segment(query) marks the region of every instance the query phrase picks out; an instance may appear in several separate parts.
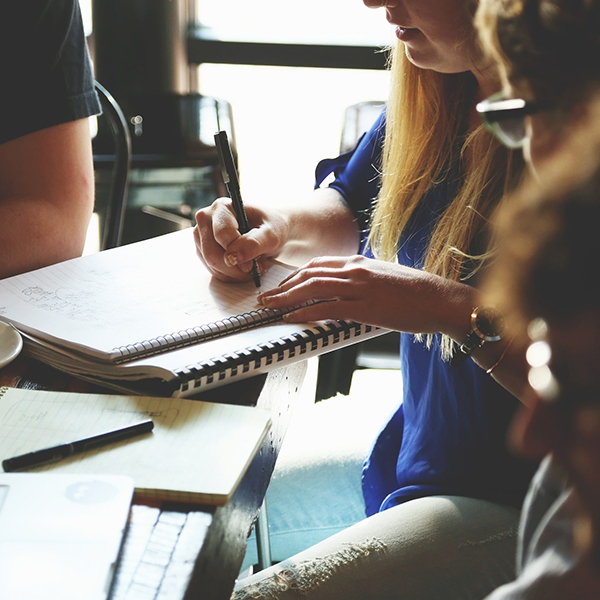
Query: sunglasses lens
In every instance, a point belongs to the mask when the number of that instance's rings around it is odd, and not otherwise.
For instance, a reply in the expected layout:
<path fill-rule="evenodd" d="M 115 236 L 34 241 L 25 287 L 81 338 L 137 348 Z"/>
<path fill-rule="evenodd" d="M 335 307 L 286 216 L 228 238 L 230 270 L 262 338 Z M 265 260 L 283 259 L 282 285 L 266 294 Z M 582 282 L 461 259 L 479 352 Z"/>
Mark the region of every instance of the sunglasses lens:
<path fill-rule="evenodd" d="M 523 147 L 524 144 L 527 137 L 527 133 L 524 120 L 525 119 L 517 117 L 513 119 L 504 119 L 501 121 L 490 122 L 488 126 L 491 130 L 503 144 L 510 148 L 514 149 Z"/>
<path fill-rule="evenodd" d="M 525 115 L 537 113 L 538 107 L 535 103 L 525 101 L 520 98 L 506 98 L 500 93 L 480 102 L 476 107 L 485 125 L 503 144 L 512 149 L 523 147 L 527 137 L 527 133 L 525 121 Z"/>

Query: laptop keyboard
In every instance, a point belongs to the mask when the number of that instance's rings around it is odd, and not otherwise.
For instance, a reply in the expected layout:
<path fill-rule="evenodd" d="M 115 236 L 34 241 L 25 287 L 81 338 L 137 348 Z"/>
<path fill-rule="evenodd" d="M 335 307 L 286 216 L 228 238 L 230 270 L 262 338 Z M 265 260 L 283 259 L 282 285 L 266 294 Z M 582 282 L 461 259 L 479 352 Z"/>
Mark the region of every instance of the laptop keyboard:
<path fill-rule="evenodd" d="M 130 521 L 110 598 L 114 600 L 182 600 L 193 570 L 194 564 L 204 541 L 212 516 L 204 512 L 187 512 L 165 511 L 157 508 L 140 505 L 132 505 Z"/>

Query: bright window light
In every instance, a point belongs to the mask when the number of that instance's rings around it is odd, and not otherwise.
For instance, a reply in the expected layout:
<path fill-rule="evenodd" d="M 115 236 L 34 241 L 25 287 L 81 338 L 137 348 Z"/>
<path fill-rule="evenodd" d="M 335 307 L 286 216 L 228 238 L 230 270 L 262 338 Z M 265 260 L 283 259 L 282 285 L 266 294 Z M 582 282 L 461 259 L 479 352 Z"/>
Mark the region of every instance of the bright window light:
<path fill-rule="evenodd" d="M 389 79 L 387 71 L 272 67 L 204 64 L 200 67 L 198 78 L 201 93 L 227 100 L 232 107 L 240 165 L 240 176 L 243 196 L 248 201 L 260 199 L 278 202 L 300 199 L 312 190 L 315 166 L 319 159 L 338 155 L 344 110 L 357 102 L 386 99 Z M 392 30 L 382 10 L 370 10 L 359 0 L 304 0 L 300 3 L 283 0 L 229 0 L 198 0 L 198 15 L 201 23 L 212 28 L 216 34 L 224 39 L 264 40 L 281 42 L 340 43 L 384 46 L 392 41 Z"/>

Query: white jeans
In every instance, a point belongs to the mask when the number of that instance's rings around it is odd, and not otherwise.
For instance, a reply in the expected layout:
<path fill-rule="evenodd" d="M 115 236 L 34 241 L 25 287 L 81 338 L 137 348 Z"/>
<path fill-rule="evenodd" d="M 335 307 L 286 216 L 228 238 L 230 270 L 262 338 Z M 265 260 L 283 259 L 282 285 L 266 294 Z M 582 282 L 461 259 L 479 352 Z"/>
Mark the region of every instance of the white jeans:
<path fill-rule="evenodd" d="M 298 410 L 288 431 L 267 496 L 267 502 L 272 558 L 280 564 L 238 582 L 234 596 L 238 600 L 303 598 L 309 600 L 362 599 L 479 600 L 496 587 L 514 578 L 516 532 L 519 518 L 519 510 L 477 500 L 453 497 L 433 497 L 414 500 L 365 519 L 360 480 L 362 464 L 379 430 L 397 406 L 402 384 L 397 372 L 377 374 L 377 383 L 358 397 L 336 397 Z M 256 563 L 256 546 L 253 537 L 249 540 L 245 566 Z"/>
<path fill-rule="evenodd" d="M 398 373 L 381 373 L 377 379 L 387 378 L 394 383 L 393 393 L 371 393 L 370 397 L 358 396 L 340 396 L 300 407 L 295 411 L 276 466 L 266 497 L 271 552 L 274 563 L 281 561 L 364 519 L 365 509 L 361 486 L 362 465 L 379 431 L 397 407 L 401 394 L 401 380 Z M 256 541 L 253 533 L 249 540 L 242 571 L 257 562 Z"/>
<path fill-rule="evenodd" d="M 256 574 L 238 581 L 232 598 L 236 600 L 367 600 L 403 599 L 411 600 L 480 600 L 498 586 L 514 578 L 516 536 L 520 510 L 479 500 L 459 497 L 439 496 L 413 500 L 365 519 L 299 554 Z"/>

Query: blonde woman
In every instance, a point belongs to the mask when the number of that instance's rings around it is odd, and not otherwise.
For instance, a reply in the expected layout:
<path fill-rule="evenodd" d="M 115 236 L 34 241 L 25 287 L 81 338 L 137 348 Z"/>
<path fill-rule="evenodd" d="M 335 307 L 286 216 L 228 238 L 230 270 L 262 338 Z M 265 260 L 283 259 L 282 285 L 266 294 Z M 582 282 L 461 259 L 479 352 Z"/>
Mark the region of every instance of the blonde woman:
<path fill-rule="evenodd" d="M 363 489 L 367 519 L 278 565 L 239 582 L 235 597 L 244 598 L 480 598 L 513 573 L 515 534 L 521 502 L 531 470 L 512 457 L 505 447 L 506 427 L 519 401 L 506 388 L 520 393 L 523 379 L 513 375 L 504 360 L 508 340 L 498 340 L 491 312 L 482 309 L 475 285 L 488 251 L 488 220 L 506 190 L 518 177 L 521 165 L 482 128 L 474 106 L 500 87 L 492 63 L 482 57 L 471 22 L 477 4 L 468 0 L 410 0 L 387 2 L 364 0 L 368 7 L 383 6 L 399 40 L 393 64 L 393 84 L 386 112 L 353 152 L 318 166 L 319 179 L 333 171 L 336 180 L 301 206 L 278 209 L 247 206 L 252 231 L 240 237 L 229 201 L 222 199 L 196 216 L 198 254 L 215 276 L 225 280 L 247 279 L 252 259 L 273 257 L 293 246 L 316 256 L 278 287 L 259 296 L 266 307 L 289 307 L 311 299 L 326 301 L 291 313 L 287 319 L 298 322 L 332 318 L 351 319 L 402 331 L 401 356 L 404 384 L 397 411 L 382 429 L 364 466 Z M 472 324 L 486 328 L 488 341 L 480 339 Z"/>

